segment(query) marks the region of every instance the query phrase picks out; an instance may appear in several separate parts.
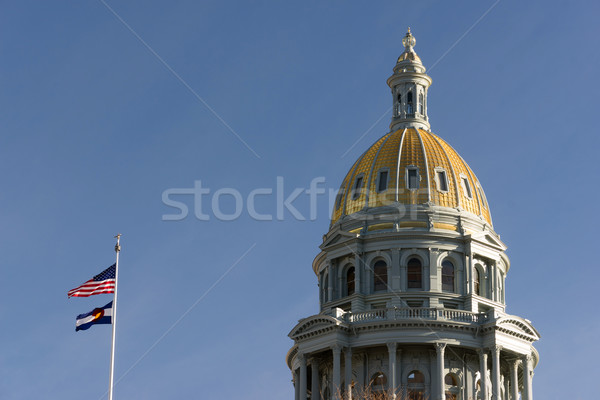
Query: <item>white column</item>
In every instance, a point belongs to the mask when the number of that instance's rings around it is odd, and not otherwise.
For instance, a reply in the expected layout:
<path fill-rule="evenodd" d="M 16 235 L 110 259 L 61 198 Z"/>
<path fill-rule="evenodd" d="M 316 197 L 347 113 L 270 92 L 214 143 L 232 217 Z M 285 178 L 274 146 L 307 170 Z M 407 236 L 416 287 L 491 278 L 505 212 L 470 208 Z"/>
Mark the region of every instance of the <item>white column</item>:
<path fill-rule="evenodd" d="M 519 395 L 518 384 L 518 368 L 519 364 L 517 359 L 512 362 L 511 369 L 511 396 L 512 394 L 511 400 L 518 400 Z"/>
<path fill-rule="evenodd" d="M 354 264 L 355 272 L 355 293 L 363 293 L 362 288 L 362 281 L 363 269 L 362 262 L 361 258 L 359 254 L 355 254 L 355 260 Z"/>
<path fill-rule="evenodd" d="M 524 393 L 523 400 L 533 400 L 532 389 L 532 355 L 527 355 L 523 357 L 523 361 L 524 389 Z"/>
<path fill-rule="evenodd" d="M 319 362 L 317 358 L 312 358 L 311 361 L 311 400 L 319 400 L 321 399 L 319 387 Z"/>
<path fill-rule="evenodd" d="M 500 352 L 503 347 L 496 345 L 492 349 L 492 400 L 502 400 L 501 396 L 500 367 Z"/>
<path fill-rule="evenodd" d="M 300 374 L 299 385 L 300 387 L 299 392 L 300 400 L 307 400 L 307 370 L 306 359 L 304 355 L 300 353 L 297 357 L 300 363 Z"/>
<path fill-rule="evenodd" d="M 333 387 L 332 387 L 334 399 L 339 399 L 339 396 L 341 387 L 341 348 L 338 344 L 331 347 L 333 355 Z"/>
<path fill-rule="evenodd" d="M 466 294 L 473 294 L 474 292 L 474 283 L 473 258 L 469 248 L 469 252 L 465 255 L 465 267 L 467 284 L 466 287 Z M 470 249 L 470 245 L 469 243 L 469 247 Z"/>
<path fill-rule="evenodd" d="M 397 357 L 396 364 L 396 391 L 402 393 L 402 387 L 401 389 L 402 381 L 402 349 L 397 349 L 396 353 Z"/>
<path fill-rule="evenodd" d="M 436 376 L 435 376 L 437 368 L 437 355 L 435 351 L 431 350 L 429 351 L 430 359 L 430 367 L 431 375 L 429 392 L 425 396 L 426 399 L 438 400 L 437 396 L 438 390 L 437 385 L 438 387 L 438 380 Z"/>
<path fill-rule="evenodd" d="M 389 356 L 389 362 L 388 371 L 389 369 L 388 388 L 389 392 L 392 393 L 392 399 L 395 399 L 398 387 L 396 380 L 396 359 L 397 343 L 391 342 L 387 344 Z"/>
<path fill-rule="evenodd" d="M 328 277 L 328 287 L 326 288 L 327 294 L 326 293 L 327 301 L 329 302 L 333 300 L 333 280 L 335 279 L 333 266 L 331 262 L 329 262 L 329 264 L 326 269 Z"/>
<path fill-rule="evenodd" d="M 436 376 L 438 384 L 437 391 L 437 395 L 433 398 L 436 400 L 445 400 L 445 390 L 444 359 L 444 355 L 446 344 L 444 343 L 435 343 L 436 351 Z"/>
<path fill-rule="evenodd" d="M 482 399 L 487 400 L 488 398 L 487 393 L 488 395 L 487 380 L 487 352 L 483 349 L 478 350 L 480 361 L 480 370 L 481 380 L 480 378 L 481 385 L 481 389 Z"/>
<path fill-rule="evenodd" d="M 346 394 L 345 398 L 348 400 L 352 400 L 352 350 L 350 347 L 346 347 L 344 352 L 345 370 L 345 390 Z"/>
<path fill-rule="evenodd" d="M 299 395 L 300 397 L 299 390 L 299 378 L 297 373 L 295 372 L 293 373 L 293 377 L 295 396 L 295 400 L 299 400 Z"/>
<path fill-rule="evenodd" d="M 365 381 L 365 353 L 358 353 L 356 356 L 357 381 L 357 386 L 355 386 L 355 391 L 358 393 L 363 393 L 366 384 Z"/>

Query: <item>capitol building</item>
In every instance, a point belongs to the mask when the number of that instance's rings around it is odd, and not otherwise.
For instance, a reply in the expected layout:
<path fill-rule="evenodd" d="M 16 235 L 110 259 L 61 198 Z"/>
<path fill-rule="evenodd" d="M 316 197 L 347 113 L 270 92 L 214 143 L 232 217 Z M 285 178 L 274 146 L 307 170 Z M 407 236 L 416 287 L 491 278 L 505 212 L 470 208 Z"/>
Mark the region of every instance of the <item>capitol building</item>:
<path fill-rule="evenodd" d="M 377 398 L 421 400 L 533 400 L 532 380 L 540 356 L 533 345 L 541 336 L 527 319 L 506 313 L 505 282 L 511 267 L 504 244 L 494 230 L 491 211 L 481 183 L 463 158 L 441 137 L 431 130 L 428 114 L 428 90 L 432 82 L 414 48 L 416 40 L 409 30 L 402 40 L 404 49 L 387 81 L 392 93 L 393 113 L 389 131 L 368 148 L 354 163 L 343 180 L 334 204 L 331 223 L 311 267 L 318 281 L 320 310 L 314 315 L 301 319 L 288 335 L 295 342 L 285 357 L 293 378 L 296 400 L 320 400 Z"/>

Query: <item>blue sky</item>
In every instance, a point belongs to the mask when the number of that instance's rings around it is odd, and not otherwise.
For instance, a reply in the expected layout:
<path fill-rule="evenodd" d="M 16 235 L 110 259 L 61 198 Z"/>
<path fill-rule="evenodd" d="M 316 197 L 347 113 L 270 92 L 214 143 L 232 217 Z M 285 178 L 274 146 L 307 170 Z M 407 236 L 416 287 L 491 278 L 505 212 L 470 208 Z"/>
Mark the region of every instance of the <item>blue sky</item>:
<path fill-rule="evenodd" d="M 53 398 L 61 399 L 102 398 L 108 386 L 110 326 L 99 326 L 75 334 L 75 316 L 111 301 L 109 295 L 67 300 L 67 292 L 114 262 L 114 234 L 122 232 L 115 399 L 201 398 L 292 399 L 293 390 L 284 357 L 292 342 L 286 336 L 298 319 L 318 312 L 316 280 L 310 266 L 329 223 L 327 196 L 318 197 L 316 219 L 309 219 L 309 197 L 302 193 L 293 204 L 307 220 L 299 220 L 285 209 L 283 220 L 257 221 L 244 212 L 232 221 L 221 221 L 209 212 L 217 189 L 235 188 L 247 206 L 248 195 L 256 188 L 273 188 L 273 194 L 256 197 L 256 211 L 276 215 L 276 177 L 283 177 L 285 196 L 323 176 L 326 189 L 335 189 L 357 156 L 388 130 L 389 115 L 370 128 L 392 104 L 386 81 L 402 48 L 401 39 L 409 25 L 417 40 L 416 49 L 434 79 L 428 97 L 432 130 L 450 143 L 473 168 L 486 191 L 496 230 L 507 244 L 512 265 L 507 281 L 507 311 L 530 319 L 543 336 L 537 346 L 542 360 L 535 372 L 534 393 L 538 399 L 589 399 L 598 396 L 592 377 L 598 376 L 600 322 L 592 305 L 600 276 L 596 252 L 599 144 L 597 125 L 599 6 L 593 2 L 503 1 L 455 2 L 300 2 L 140 1 L 3 2 L 0 23 L 0 268 L 1 361 L 0 397 L 10 399 Z M 202 204 L 209 221 L 195 219 L 192 196 L 179 196 L 191 211 L 183 221 L 164 221 L 163 216 L 178 212 L 161 201 L 164 190 L 193 187 L 196 180 L 211 191 Z M 218 204 L 225 215 L 236 212 L 232 196 L 222 195 Z"/>

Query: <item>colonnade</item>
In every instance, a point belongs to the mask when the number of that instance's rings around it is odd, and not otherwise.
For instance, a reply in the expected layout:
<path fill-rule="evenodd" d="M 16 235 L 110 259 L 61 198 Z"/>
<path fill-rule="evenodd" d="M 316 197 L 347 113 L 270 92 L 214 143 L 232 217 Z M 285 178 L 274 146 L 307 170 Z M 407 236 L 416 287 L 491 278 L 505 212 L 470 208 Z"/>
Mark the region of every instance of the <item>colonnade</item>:
<path fill-rule="evenodd" d="M 500 365 L 502 346 L 494 346 L 490 349 L 478 349 L 479 361 L 480 389 L 482 399 L 505 400 L 501 395 L 501 369 Z M 352 348 L 335 345 L 331 347 L 333 364 L 331 393 L 332 399 L 340 400 L 340 394 L 344 392 L 344 400 L 352 400 Z M 307 366 L 310 361 L 311 367 L 311 400 L 321 400 L 320 379 L 319 369 L 320 359 L 313 357 L 309 359 L 300 352 L 296 357 L 300 367 L 294 372 L 294 376 L 296 400 L 308 400 Z M 532 355 L 526 355 L 511 360 L 510 379 L 510 391 L 506 395 L 506 399 L 519 400 L 519 366 L 522 366 L 523 378 L 523 389 L 521 393 L 521 400 L 532 400 L 532 373 Z M 445 400 L 445 353 L 447 345 L 441 341 L 434 344 L 435 354 L 431 369 L 430 391 L 432 400 Z M 395 342 L 391 342 L 386 344 L 388 349 L 388 389 L 395 400 L 400 384 L 397 379 L 402 376 L 402 351 Z M 488 357 L 491 352 L 491 387 L 488 387 Z M 344 355 L 344 388 L 341 387 L 342 372 L 341 359 L 342 351 Z M 466 384 L 463 379 L 462 385 Z"/>

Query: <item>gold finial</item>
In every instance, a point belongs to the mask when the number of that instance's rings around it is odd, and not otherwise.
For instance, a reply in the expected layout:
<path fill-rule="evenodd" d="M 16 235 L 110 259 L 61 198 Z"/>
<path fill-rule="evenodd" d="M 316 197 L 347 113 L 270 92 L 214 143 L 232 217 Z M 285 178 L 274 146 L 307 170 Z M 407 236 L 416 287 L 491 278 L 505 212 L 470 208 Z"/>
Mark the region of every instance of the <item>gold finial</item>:
<path fill-rule="evenodd" d="M 414 47 L 416 40 L 412 34 L 409 26 L 408 31 L 402 40 L 402 42 L 406 50 L 412 50 L 412 47 Z"/>

